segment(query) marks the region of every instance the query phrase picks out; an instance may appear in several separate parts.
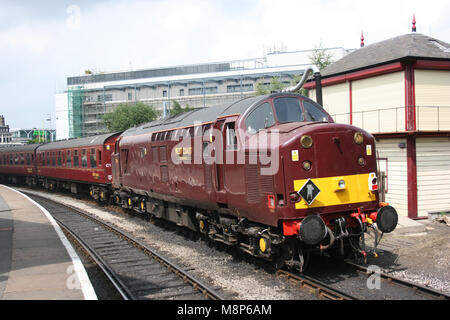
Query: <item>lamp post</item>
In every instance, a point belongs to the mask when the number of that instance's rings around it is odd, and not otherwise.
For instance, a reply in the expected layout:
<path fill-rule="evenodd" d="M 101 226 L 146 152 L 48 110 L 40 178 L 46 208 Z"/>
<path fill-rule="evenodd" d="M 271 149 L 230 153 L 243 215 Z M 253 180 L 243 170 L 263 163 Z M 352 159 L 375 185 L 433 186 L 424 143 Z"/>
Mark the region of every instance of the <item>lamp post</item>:
<path fill-rule="evenodd" d="M 51 115 L 49 114 L 47 114 L 47 118 L 45 119 L 46 123 L 48 120 L 50 123 L 50 131 L 51 129 Z M 46 142 L 46 138 L 47 132 L 46 128 L 44 128 L 44 143 Z M 51 131 L 50 133 L 50 142 L 51 140 Z"/>

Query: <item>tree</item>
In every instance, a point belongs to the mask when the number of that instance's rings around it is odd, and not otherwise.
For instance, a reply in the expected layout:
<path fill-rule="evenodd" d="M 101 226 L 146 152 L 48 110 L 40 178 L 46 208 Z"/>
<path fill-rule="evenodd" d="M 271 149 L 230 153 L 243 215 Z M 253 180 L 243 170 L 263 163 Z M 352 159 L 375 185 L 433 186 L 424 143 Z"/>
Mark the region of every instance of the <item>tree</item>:
<path fill-rule="evenodd" d="M 332 54 L 326 51 L 323 47 L 322 43 L 318 43 L 320 44 L 316 45 L 314 50 L 309 58 L 311 63 L 315 65 L 319 70 L 323 69 L 334 62 Z"/>
<path fill-rule="evenodd" d="M 174 117 L 181 114 L 195 109 L 195 108 L 190 106 L 186 104 L 186 107 L 184 108 L 175 100 L 173 100 L 169 115 L 170 117 Z"/>
<path fill-rule="evenodd" d="M 265 86 L 263 82 L 258 82 L 256 85 L 256 91 L 255 95 L 260 96 L 258 95 L 263 95 L 268 94 L 272 92 L 280 92 L 287 87 L 289 86 L 287 85 L 282 83 L 278 77 L 273 77 L 271 80 L 270 85 L 266 85 Z M 294 86 L 300 82 L 302 75 L 294 75 L 294 76 L 291 81 L 290 86 Z M 307 95 L 307 90 L 303 88 L 301 88 L 295 92 L 303 95 Z"/>
<path fill-rule="evenodd" d="M 280 80 L 280 78 L 276 77 L 272 77 L 272 78 L 269 85 L 266 85 L 262 82 L 261 81 L 256 84 L 256 91 L 255 95 L 260 96 L 258 95 L 263 95 L 268 94 L 272 92 L 278 92 L 280 91 L 286 87 Z"/>
<path fill-rule="evenodd" d="M 121 104 L 113 111 L 103 115 L 102 120 L 104 124 L 110 132 L 121 131 L 127 130 L 129 128 L 144 123 L 149 122 L 154 120 L 160 116 L 161 112 L 156 110 L 151 106 L 145 104 L 141 102 L 137 102 L 136 104 L 131 104 L 125 103 Z"/>

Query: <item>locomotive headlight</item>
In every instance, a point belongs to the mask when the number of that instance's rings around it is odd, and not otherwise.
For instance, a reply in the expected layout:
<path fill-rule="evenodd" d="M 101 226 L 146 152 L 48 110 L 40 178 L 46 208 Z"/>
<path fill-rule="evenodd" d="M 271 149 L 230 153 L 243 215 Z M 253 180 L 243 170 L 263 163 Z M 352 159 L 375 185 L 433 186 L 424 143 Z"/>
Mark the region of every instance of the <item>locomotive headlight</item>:
<path fill-rule="evenodd" d="M 354 140 L 356 144 L 362 144 L 364 140 L 364 137 L 362 133 L 360 132 L 356 132 L 354 135 Z"/>
<path fill-rule="evenodd" d="M 307 149 L 311 148 L 313 144 L 313 140 L 312 140 L 311 136 L 305 135 L 301 137 L 300 141 L 303 148 Z"/>
<path fill-rule="evenodd" d="M 359 157 L 358 158 L 358 163 L 360 166 L 364 166 L 366 163 L 365 159 L 363 159 L 365 158 L 361 156 Z"/>
<path fill-rule="evenodd" d="M 340 180 L 338 183 L 339 188 L 341 189 L 345 189 L 346 185 L 345 180 Z"/>
<path fill-rule="evenodd" d="M 304 161 L 302 164 L 303 168 L 305 171 L 309 171 L 311 168 L 311 162 L 309 161 Z"/>

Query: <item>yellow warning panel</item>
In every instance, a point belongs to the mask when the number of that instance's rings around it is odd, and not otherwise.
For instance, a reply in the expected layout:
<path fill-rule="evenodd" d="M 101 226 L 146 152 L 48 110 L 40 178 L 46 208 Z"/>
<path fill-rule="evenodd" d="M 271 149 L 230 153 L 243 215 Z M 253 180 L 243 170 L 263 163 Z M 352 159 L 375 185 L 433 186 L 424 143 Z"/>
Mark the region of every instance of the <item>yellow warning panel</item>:
<path fill-rule="evenodd" d="M 369 190 L 368 182 L 369 174 L 362 174 L 358 175 L 352 175 L 311 179 L 320 191 L 320 192 L 315 199 L 309 206 L 304 199 L 295 204 L 296 209 L 303 209 L 338 205 L 376 201 L 376 197 L 375 193 Z M 299 191 L 304 186 L 308 179 L 302 180 L 294 180 L 294 190 Z M 345 182 L 345 188 L 340 188 L 338 184 L 343 181 Z"/>

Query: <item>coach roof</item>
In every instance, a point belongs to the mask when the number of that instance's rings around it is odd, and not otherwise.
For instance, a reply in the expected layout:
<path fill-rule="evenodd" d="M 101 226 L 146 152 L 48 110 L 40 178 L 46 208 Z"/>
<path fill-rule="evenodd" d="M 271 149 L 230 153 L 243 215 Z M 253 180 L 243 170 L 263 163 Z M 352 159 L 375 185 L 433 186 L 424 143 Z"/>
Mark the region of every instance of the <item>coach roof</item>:
<path fill-rule="evenodd" d="M 43 151 L 59 149 L 67 148 L 90 147 L 104 144 L 106 140 L 118 133 L 109 133 L 105 134 L 80 138 L 61 141 L 45 144 L 40 147 L 38 151 Z"/>
<path fill-rule="evenodd" d="M 11 146 L 7 146 L 0 148 L 0 153 L 7 153 L 16 152 L 14 153 L 21 152 L 34 152 L 35 149 L 41 145 L 42 144 L 26 144 L 28 145 Z"/>

